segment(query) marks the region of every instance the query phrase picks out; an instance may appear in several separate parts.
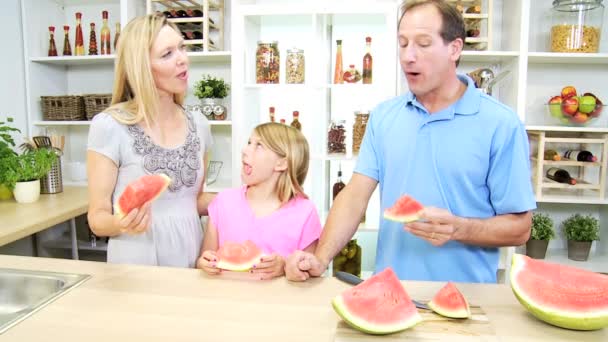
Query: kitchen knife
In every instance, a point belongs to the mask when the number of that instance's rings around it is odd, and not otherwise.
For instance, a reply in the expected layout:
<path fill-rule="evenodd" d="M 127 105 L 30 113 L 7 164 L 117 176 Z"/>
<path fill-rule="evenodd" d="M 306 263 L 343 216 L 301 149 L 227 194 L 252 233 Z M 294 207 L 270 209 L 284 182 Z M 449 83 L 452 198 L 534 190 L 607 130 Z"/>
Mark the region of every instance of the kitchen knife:
<path fill-rule="evenodd" d="M 347 272 L 337 271 L 336 273 L 335 271 L 335 276 L 340 280 L 352 285 L 357 285 L 364 281 L 363 280 L 363 279 Z M 430 309 L 427 305 L 422 303 L 415 300 L 412 300 L 412 301 L 416 307 L 421 309 L 430 310 Z"/>

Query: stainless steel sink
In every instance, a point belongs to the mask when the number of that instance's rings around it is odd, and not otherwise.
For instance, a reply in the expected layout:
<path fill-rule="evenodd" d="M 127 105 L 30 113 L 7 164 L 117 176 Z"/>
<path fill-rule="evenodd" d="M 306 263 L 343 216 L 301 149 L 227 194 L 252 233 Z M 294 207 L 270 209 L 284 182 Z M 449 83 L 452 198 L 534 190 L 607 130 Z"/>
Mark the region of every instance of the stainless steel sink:
<path fill-rule="evenodd" d="M 21 270 L 0 268 L 0 334 L 4 333 L 8 329 L 31 315 L 35 312 L 90 278 L 90 275 Z"/>

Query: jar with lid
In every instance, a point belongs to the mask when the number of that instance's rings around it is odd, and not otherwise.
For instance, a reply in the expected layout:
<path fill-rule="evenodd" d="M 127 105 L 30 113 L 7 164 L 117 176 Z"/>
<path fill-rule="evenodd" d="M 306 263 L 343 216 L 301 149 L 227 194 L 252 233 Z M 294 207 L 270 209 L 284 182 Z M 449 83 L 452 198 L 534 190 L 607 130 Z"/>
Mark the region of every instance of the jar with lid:
<path fill-rule="evenodd" d="M 346 137 L 345 120 L 332 120 L 329 125 L 328 134 L 327 140 L 328 146 L 327 150 L 328 154 L 346 154 L 346 146 L 345 139 Z"/>
<path fill-rule="evenodd" d="M 291 84 L 300 84 L 304 83 L 305 77 L 305 66 L 304 51 L 301 49 L 294 48 L 287 51 L 286 62 L 286 83 Z"/>
<path fill-rule="evenodd" d="M 600 35 L 602 29 L 603 11 L 604 11 L 603 0 L 553 0 L 551 36 L 551 52 L 572 52 L 595 53 L 599 51 Z"/>
<path fill-rule="evenodd" d="M 352 149 L 354 154 L 359 152 L 369 117 L 369 111 L 355 111 L 355 121 L 353 125 L 353 130 Z"/>
<path fill-rule="evenodd" d="M 256 52 L 256 83 L 263 83 L 278 84 L 279 82 L 280 55 L 277 41 L 266 42 L 262 41 L 258 41 L 258 46 Z"/>

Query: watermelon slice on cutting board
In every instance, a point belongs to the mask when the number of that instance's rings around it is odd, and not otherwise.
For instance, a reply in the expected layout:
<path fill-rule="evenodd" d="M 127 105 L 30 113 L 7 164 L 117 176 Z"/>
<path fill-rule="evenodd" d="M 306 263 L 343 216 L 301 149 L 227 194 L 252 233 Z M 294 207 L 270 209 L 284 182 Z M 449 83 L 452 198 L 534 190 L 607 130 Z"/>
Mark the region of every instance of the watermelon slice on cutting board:
<path fill-rule="evenodd" d="M 454 318 L 469 318 L 471 314 L 469 305 L 466 299 L 452 282 L 448 282 L 434 297 L 427 305 L 436 313 L 445 317 Z"/>
<path fill-rule="evenodd" d="M 344 321 L 354 328 L 363 332 L 371 334 L 390 334 L 410 328 L 419 323 L 422 319 L 403 286 L 392 269 L 388 268 L 354 287 L 350 288 L 334 298 L 332 302 L 333 308 Z"/>
<path fill-rule="evenodd" d="M 260 258 L 264 255 L 263 251 L 259 248 L 252 241 L 248 240 L 243 243 L 232 242 L 228 241 L 223 244 L 217 251 L 218 261 L 215 267 L 226 270 L 242 272 L 250 270 L 253 266 L 255 264 L 260 262 Z"/>
<path fill-rule="evenodd" d="M 396 201 L 392 207 L 388 208 L 384 211 L 384 218 L 389 220 L 398 222 L 405 223 L 416 221 L 420 219 L 419 212 L 425 207 L 417 201 L 412 197 L 408 195 L 403 195 Z"/>
<path fill-rule="evenodd" d="M 142 207 L 146 202 L 153 201 L 157 198 L 164 192 L 171 182 L 171 178 L 164 174 L 156 174 L 152 175 L 145 175 L 132 182 L 127 185 L 115 204 L 114 209 L 115 214 L 122 218 L 134 209 Z"/>
<path fill-rule="evenodd" d="M 511 287 L 517 299 L 532 315 L 547 323 L 564 328 L 576 330 L 597 330 L 608 326 L 608 276 L 569 266 L 556 264 L 534 259 L 524 255 L 514 254 L 510 274 Z"/>

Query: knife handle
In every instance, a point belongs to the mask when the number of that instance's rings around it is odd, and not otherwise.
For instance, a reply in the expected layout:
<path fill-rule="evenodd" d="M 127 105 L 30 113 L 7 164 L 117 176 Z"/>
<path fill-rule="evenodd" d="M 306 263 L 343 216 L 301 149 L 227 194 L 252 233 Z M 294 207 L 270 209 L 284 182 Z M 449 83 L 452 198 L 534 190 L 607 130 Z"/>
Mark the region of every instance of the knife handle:
<path fill-rule="evenodd" d="M 347 272 L 337 271 L 336 273 L 335 271 L 335 276 L 340 280 L 352 285 L 357 285 L 364 281 L 363 280 L 363 279 Z"/>

